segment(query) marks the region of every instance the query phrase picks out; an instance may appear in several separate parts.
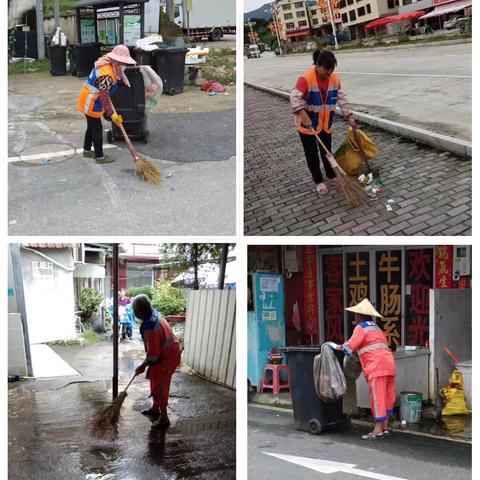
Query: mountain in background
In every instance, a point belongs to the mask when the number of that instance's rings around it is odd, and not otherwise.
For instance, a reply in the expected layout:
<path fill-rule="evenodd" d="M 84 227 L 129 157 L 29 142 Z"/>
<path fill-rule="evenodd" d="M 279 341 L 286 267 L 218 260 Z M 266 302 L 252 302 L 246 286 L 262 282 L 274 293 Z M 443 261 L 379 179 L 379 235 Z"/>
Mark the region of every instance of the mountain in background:
<path fill-rule="evenodd" d="M 262 19 L 266 21 L 269 21 L 271 17 L 270 11 L 271 7 L 271 3 L 266 3 L 263 5 L 255 10 L 253 10 L 244 14 L 244 21 L 248 21 L 248 19 Z"/>
<path fill-rule="evenodd" d="M 262 19 L 266 21 L 270 20 L 271 16 L 270 11 L 272 2 L 266 3 L 257 9 L 251 11 L 244 14 L 244 21 L 246 21 L 250 18 L 251 19 L 257 18 L 258 19 Z M 310 6 L 314 5 L 318 2 L 315 0 L 307 0 L 307 4 Z"/>

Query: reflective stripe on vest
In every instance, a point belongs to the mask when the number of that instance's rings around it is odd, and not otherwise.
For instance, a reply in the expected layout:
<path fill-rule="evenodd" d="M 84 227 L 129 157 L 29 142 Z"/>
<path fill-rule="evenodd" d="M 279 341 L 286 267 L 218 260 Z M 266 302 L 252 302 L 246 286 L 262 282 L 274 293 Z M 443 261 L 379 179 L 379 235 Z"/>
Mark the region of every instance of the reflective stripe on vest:
<path fill-rule="evenodd" d="M 323 131 L 330 132 L 333 122 L 337 101 L 340 82 L 338 75 L 334 74 L 330 75 L 326 97 L 324 102 L 318 85 L 316 68 L 314 67 L 302 75 L 307 83 L 308 89 L 306 100 L 307 104 L 305 108 L 312 121 L 312 126 L 317 134 Z M 297 115 L 296 125 L 299 132 L 306 134 L 313 134 L 312 131 L 301 126 L 301 118 Z"/>
<path fill-rule="evenodd" d="M 358 354 L 361 355 L 370 351 L 372 351 L 378 349 L 388 349 L 388 345 L 383 343 L 377 343 L 363 348 L 358 351 Z"/>
<path fill-rule="evenodd" d="M 382 330 L 376 325 L 372 326 L 362 327 L 364 331 L 378 330 Z"/>

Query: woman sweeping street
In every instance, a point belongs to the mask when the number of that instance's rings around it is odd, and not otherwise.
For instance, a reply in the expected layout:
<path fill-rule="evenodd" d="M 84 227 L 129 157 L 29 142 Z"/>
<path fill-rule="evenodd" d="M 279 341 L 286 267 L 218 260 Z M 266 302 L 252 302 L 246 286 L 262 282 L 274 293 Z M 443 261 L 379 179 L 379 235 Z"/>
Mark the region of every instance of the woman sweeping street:
<path fill-rule="evenodd" d="M 139 330 L 143 340 L 146 353 L 146 359 L 135 371 L 137 375 L 142 374 L 148 366 L 146 378 L 150 379 L 150 388 L 153 401 L 152 407 L 140 413 L 152 417 L 155 421 L 154 426 L 168 427 L 170 423 L 167 410 L 171 380 L 173 374 L 181 362 L 181 353 L 179 343 L 166 319 L 162 317 L 160 313 L 151 307 L 149 298 L 145 295 L 137 295 L 132 302 L 132 307 L 136 318 L 143 320 Z"/>
<path fill-rule="evenodd" d="M 296 127 L 300 136 L 308 166 L 316 186 L 317 193 L 321 196 L 328 194 L 328 186 L 336 185 L 335 173 L 327 159 L 325 151 L 321 148 L 320 153 L 328 182 L 324 181 L 323 175 L 320 167 L 319 146 L 315 137 L 314 132 L 318 135 L 330 152 L 332 145 L 332 129 L 337 102 L 343 116 L 351 127 L 356 129 L 357 125 L 353 117 L 352 109 L 341 86 L 339 75 L 334 73 L 337 61 L 333 53 L 327 50 L 320 51 L 316 50 L 313 54 L 313 60 L 314 66 L 299 77 L 295 86 L 291 91 L 290 98 L 292 110 L 295 116 Z"/>
<path fill-rule="evenodd" d="M 127 46 L 117 45 L 112 51 L 101 57 L 94 63 L 94 68 L 83 85 L 78 100 L 78 109 L 85 114 L 87 122 L 87 129 L 85 134 L 83 152 L 83 157 L 94 158 L 98 164 L 114 162 L 113 158 L 103 154 L 103 133 L 101 120 L 102 116 L 118 125 L 124 121 L 121 116 L 113 113 L 109 95 L 117 90 L 117 83 L 120 79 L 130 88 L 130 84 L 124 72 L 126 66 L 137 64 L 131 57 Z M 92 151 L 92 144 L 95 150 Z"/>
<path fill-rule="evenodd" d="M 387 338 L 384 332 L 375 322 L 374 317 L 382 318 L 367 298 L 355 306 L 345 309 L 355 313 L 355 320 L 358 322 L 350 339 L 342 345 L 338 345 L 333 342 L 326 343 L 333 349 L 342 350 L 346 355 L 350 355 L 353 351 L 357 351 L 364 374 L 368 384 L 370 394 L 371 408 L 375 423 L 373 431 L 361 437 L 365 440 L 381 438 L 390 434 L 388 428 L 388 415 L 393 414 L 393 408 L 395 400 L 395 363 L 393 355 L 388 346 Z"/>

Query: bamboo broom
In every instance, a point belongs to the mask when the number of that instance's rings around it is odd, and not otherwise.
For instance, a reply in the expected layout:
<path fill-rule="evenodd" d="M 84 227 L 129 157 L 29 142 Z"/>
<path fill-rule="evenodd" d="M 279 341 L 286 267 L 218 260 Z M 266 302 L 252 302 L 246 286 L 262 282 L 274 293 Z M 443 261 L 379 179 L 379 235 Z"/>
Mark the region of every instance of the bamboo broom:
<path fill-rule="evenodd" d="M 127 394 L 127 390 L 137 375 L 135 372 L 128 384 L 122 392 L 114 399 L 112 403 L 94 416 L 90 426 L 90 431 L 93 436 L 99 438 L 105 438 L 114 436 L 119 422 L 121 419 L 120 411 Z"/>
<path fill-rule="evenodd" d="M 122 123 L 116 126 L 118 126 L 122 133 L 126 142 L 130 152 L 134 161 L 136 173 L 149 183 L 155 184 L 159 184 L 162 178 L 160 170 L 153 164 L 148 160 L 142 156 L 138 154 L 134 148 L 132 143 L 128 136 Z M 112 108 L 114 114 L 117 114 L 112 102 L 110 101 Z"/>
<path fill-rule="evenodd" d="M 345 173 L 336 160 L 331 152 L 327 148 L 315 131 L 311 128 L 317 140 L 325 152 L 326 156 L 332 167 L 335 173 L 339 188 L 349 207 L 354 208 L 364 205 L 368 203 L 368 199 L 364 191 L 358 182 L 354 179 L 350 177 Z"/>

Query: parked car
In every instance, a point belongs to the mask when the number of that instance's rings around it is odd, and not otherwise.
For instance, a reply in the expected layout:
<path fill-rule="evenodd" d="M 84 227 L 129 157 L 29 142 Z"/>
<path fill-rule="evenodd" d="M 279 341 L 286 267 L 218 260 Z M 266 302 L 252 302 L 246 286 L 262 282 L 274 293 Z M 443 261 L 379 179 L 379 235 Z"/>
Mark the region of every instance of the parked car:
<path fill-rule="evenodd" d="M 471 31 L 472 23 L 472 18 L 470 17 L 459 17 L 454 23 L 452 28 L 454 29 L 458 29 L 461 31 L 459 32 Z"/>
<path fill-rule="evenodd" d="M 334 45 L 335 43 L 335 39 L 333 35 L 326 35 L 322 37 L 321 36 L 320 40 L 323 45 Z M 345 33 L 340 32 L 336 32 L 337 42 L 339 43 L 350 40 Z"/>
<path fill-rule="evenodd" d="M 456 28 L 454 25 L 456 21 L 460 18 L 461 18 L 460 15 L 455 15 L 451 17 L 448 20 L 443 23 L 443 28 L 445 29 L 449 29 Z"/>

